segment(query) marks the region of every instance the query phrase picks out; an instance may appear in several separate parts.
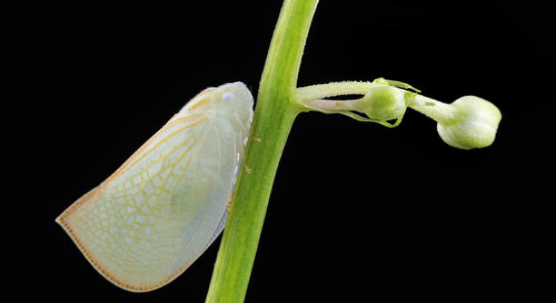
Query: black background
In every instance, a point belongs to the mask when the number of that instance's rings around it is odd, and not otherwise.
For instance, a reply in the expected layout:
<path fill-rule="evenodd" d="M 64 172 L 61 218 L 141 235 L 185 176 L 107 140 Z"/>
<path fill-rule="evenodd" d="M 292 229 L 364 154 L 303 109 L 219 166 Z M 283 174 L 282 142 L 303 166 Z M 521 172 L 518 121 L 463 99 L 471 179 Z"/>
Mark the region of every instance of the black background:
<path fill-rule="evenodd" d="M 473 1 L 321 1 L 314 19 L 300 73 L 299 86 L 343 80 L 371 80 L 380 77 L 408 82 L 439 101 L 451 102 L 463 95 L 478 95 L 496 104 L 504 115 L 493 147 L 465 152 L 450 147 L 439 140 L 434 122 L 411 110 L 397 129 L 356 122 L 346 117 L 313 113 L 300 115 L 294 126 L 279 167 L 246 301 L 273 302 L 555 302 L 555 3 L 551 1 Z M 2 57 L 8 85 L 2 97 L 7 186 L 3 212 L 4 238 L 2 249 L 2 301 L 204 301 L 219 241 L 180 277 L 167 286 L 151 293 L 135 294 L 118 289 L 99 275 L 87 262 L 53 219 L 83 194 L 101 182 L 192 97 L 206 87 L 239 80 L 245 82 L 255 94 L 281 1 L 191 1 L 125 5 L 76 2 L 63 4 L 24 4 L 2 7 L 2 46 L 9 51 Z"/>

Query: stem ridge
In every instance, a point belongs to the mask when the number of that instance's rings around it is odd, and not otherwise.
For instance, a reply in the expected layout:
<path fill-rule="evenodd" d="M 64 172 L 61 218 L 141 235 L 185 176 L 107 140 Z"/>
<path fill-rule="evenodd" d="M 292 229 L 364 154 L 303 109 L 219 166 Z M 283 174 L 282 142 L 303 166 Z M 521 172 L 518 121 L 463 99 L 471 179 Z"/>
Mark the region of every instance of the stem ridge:
<path fill-rule="evenodd" d="M 318 0 L 285 0 L 273 36 L 261 79 L 256 108 L 251 131 L 251 136 L 246 147 L 246 157 L 251 173 L 240 170 L 230 210 L 229 219 L 225 227 L 206 302 L 243 302 L 245 297 L 275 175 L 289 133 L 296 116 L 302 111 L 302 107 L 293 100 L 302 56 L 309 29 Z M 260 141 L 252 140 L 257 137 Z"/>

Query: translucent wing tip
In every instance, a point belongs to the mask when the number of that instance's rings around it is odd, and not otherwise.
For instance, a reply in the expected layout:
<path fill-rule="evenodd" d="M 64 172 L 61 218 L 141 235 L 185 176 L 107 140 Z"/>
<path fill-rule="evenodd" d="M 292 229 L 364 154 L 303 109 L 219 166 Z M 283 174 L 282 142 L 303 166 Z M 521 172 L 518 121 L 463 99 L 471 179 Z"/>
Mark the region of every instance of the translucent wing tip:
<path fill-rule="evenodd" d="M 167 284 L 179 275 L 179 273 L 175 276 L 169 277 L 164 280 L 155 283 L 139 284 L 133 281 L 115 273 L 110 269 L 103 266 L 103 264 L 88 248 L 80 236 L 81 233 L 79 227 L 75 226 L 75 221 L 79 207 L 94 198 L 98 188 L 96 188 L 85 195 L 69 207 L 61 214 L 55 220 L 66 232 L 74 243 L 89 262 L 102 276 L 115 285 L 125 290 L 138 293 L 151 291 L 160 288 Z"/>

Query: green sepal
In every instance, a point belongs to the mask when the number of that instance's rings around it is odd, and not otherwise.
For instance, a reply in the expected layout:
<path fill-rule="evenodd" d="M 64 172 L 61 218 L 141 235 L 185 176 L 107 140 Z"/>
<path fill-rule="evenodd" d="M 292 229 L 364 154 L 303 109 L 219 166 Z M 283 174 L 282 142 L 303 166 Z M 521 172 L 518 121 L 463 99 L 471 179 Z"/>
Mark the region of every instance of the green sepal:
<path fill-rule="evenodd" d="M 421 93 L 422 92 L 418 89 L 406 83 L 394 80 L 388 80 L 384 78 L 381 77 L 374 80 L 373 83 L 375 83 L 381 85 L 388 85 L 403 89 L 410 90 L 411 90 L 417 93 Z"/>

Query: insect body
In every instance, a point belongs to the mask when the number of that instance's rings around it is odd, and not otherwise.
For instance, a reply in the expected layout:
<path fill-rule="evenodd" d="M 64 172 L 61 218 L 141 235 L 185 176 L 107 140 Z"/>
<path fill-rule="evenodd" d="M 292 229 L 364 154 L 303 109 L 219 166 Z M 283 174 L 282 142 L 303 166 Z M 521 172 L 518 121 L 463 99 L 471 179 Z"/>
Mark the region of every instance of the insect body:
<path fill-rule="evenodd" d="M 106 278 L 123 289 L 138 292 L 153 290 L 167 284 L 182 273 L 197 259 L 222 231 L 227 217 L 227 204 L 230 199 L 253 115 L 253 96 L 241 81 L 203 90 L 183 108 L 160 130 L 141 147 L 114 173 L 100 185 L 79 199 L 60 215 L 56 220 L 66 231 L 92 265 Z"/>

